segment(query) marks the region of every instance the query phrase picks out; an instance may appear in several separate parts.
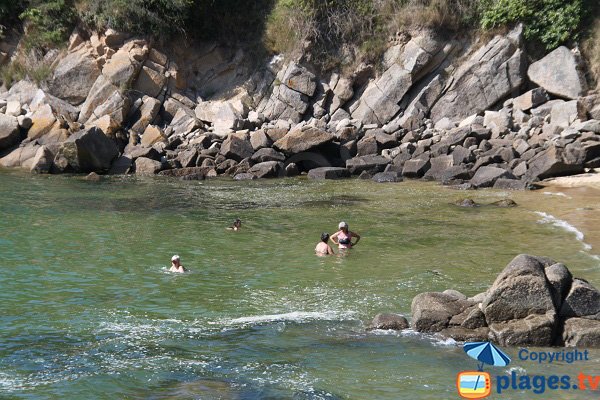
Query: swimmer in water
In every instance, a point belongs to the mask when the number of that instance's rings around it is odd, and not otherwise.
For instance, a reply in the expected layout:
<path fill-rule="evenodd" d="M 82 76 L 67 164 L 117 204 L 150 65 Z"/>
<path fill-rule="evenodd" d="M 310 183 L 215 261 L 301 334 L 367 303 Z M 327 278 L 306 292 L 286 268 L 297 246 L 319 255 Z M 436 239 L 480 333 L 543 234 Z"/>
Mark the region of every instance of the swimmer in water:
<path fill-rule="evenodd" d="M 330 235 L 327 233 L 322 233 L 321 237 L 321 241 L 316 245 L 315 250 L 316 255 L 321 256 L 333 255 L 335 254 L 328 242 Z"/>
<path fill-rule="evenodd" d="M 180 273 L 184 273 L 188 270 L 180 263 L 180 259 L 179 255 L 174 255 L 171 260 L 173 262 L 169 271 L 172 272 Z"/>
<path fill-rule="evenodd" d="M 338 226 L 339 230 L 330 237 L 331 241 L 337 245 L 341 251 L 343 249 L 348 249 L 354 246 L 358 243 L 360 239 L 360 235 L 354 232 L 349 231 L 347 222 L 340 222 Z M 353 243 L 352 241 L 353 237 L 357 239 Z"/>
<path fill-rule="evenodd" d="M 229 230 L 238 231 L 241 229 L 242 221 L 238 218 L 233 222 L 232 226 L 231 226 L 227 228 Z"/>

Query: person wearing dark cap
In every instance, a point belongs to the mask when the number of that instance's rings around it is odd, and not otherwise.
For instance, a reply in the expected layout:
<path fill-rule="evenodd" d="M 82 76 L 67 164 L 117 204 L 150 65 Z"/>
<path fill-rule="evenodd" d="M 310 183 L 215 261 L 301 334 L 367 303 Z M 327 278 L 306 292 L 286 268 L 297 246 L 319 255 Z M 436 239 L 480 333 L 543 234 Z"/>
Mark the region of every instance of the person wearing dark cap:
<path fill-rule="evenodd" d="M 316 255 L 321 256 L 333 255 L 335 254 L 333 250 L 329 244 L 328 243 L 329 237 L 330 237 L 328 233 L 322 233 L 321 237 L 321 241 L 316 245 L 315 250 Z"/>
<path fill-rule="evenodd" d="M 226 228 L 229 230 L 238 231 L 240 230 L 242 225 L 242 221 L 238 218 L 237 218 L 230 227 Z"/>
<path fill-rule="evenodd" d="M 354 246 L 358 243 L 360 239 L 360 235 L 354 232 L 350 231 L 347 223 L 342 221 L 338 224 L 339 230 L 330 237 L 331 241 L 337 245 L 341 251 L 343 249 L 348 249 Z M 353 237 L 357 239 L 353 243 L 352 241 Z"/>

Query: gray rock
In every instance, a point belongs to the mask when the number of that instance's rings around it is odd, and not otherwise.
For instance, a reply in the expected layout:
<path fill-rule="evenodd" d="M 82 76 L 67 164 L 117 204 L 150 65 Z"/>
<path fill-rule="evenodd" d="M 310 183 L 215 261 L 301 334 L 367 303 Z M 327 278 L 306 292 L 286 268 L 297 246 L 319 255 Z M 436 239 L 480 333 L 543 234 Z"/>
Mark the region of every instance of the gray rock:
<path fill-rule="evenodd" d="M 380 329 L 381 330 L 395 330 L 399 331 L 409 328 L 409 324 L 406 318 L 400 315 L 396 314 L 382 314 L 384 313 L 376 315 L 367 329 L 368 330 Z"/>
<path fill-rule="evenodd" d="M 532 181 L 545 179 L 551 177 L 569 175 L 575 174 L 583 172 L 584 168 L 582 164 L 573 164 L 565 160 L 565 150 L 555 146 L 550 146 L 549 148 L 533 156 L 528 162 L 528 169 L 525 175 L 527 181 Z"/>
<path fill-rule="evenodd" d="M 248 172 L 254 175 L 258 178 L 272 178 L 279 177 L 283 176 L 285 169 L 283 162 L 271 161 L 256 164 L 249 169 Z"/>
<path fill-rule="evenodd" d="M 158 161 L 143 157 L 140 157 L 135 160 L 135 170 L 136 175 L 141 176 L 152 176 L 156 174 L 161 171 L 162 167 L 162 163 Z"/>
<path fill-rule="evenodd" d="M 109 170 L 114 159 L 119 155 L 119 151 L 115 143 L 105 135 L 97 128 L 93 127 L 78 132 L 72 135 L 64 142 L 59 151 L 60 155 L 66 159 L 71 167 L 77 172 L 103 172 Z"/>
<path fill-rule="evenodd" d="M 197 149 L 191 148 L 192 149 L 185 150 L 181 152 L 177 155 L 176 159 L 180 164 L 182 168 L 195 167 L 198 157 L 198 153 Z"/>
<path fill-rule="evenodd" d="M 533 346 L 548 347 L 554 345 L 554 334 L 556 327 L 556 320 L 554 312 L 550 312 L 546 314 L 535 314 L 529 315 L 524 318 L 492 323 L 489 324 L 490 332 L 490 339 L 501 346 Z"/>
<path fill-rule="evenodd" d="M 285 176 L 288 177 L 294 177 L 299 175 L 301 173 L 300 172 L 297 165 L 294 163 L 289 163 L 289 164 L 285 166 Z"/>
<path fill-rule="evenodd" d="M 368 137 L 364 137 L 358 141 L 357 146 L 357 156 L 362 156 L 378 154 L 378 145 L 375 136 L 370 136 Z"/>
<path fill-rule="evenodd" d="M 568 293 L 561 306 L 559 316 L 563 318 L 579 317 L 589 319 L 600 320 L 600 292 L 588 282 L 576 278 L 572 280 L 572 284 Z"/>
<path fill-rule="evenodd" d="M 273 143 L 271 139 L 264 130 L 260 130 L 250 133 L 250 142 L 254 150 L 256 151 L 261 149 L 270 147 Z"/>
<path fill-rule="evenodd" d="M 358 174 L 363 171 L 367 171 L 375 173 L 383 171 L 387 165 L 391 163 L 391 160 L 385 157 L 376 155 L 369 155 L 363 156 L 355 157 L 346 161 L 346 166 L 350 171 L 351 174 Z"/>
<path fill-rule="evenodd" d="M 50 173 L 53 163 L 54 158 L 54 154 L 45 146 L 41 146 L 37 151 L 33 159 L 30 171 L 36 173 L 45 174 Z"/>
<path fill-rule="evenodd" d="M 321 180 L 326 179 L 339 179 L 348 178 L 351 176 L 350 172 L 347 168 L 331 167 L 322 167 L 318 168 L 311 169 L 308 173 L 308 178 L 313 179 Z"/>
<path fill-rule="evenodd" d="M 245 135 L 237 134 L 231 134 L 224 141 L 222 145 L 220 150 L 220 154 L 227 158 L 232 159 L 237 161 L 241 161 L 242 159 L 251 157 L 254 153 L 253 147 L 250 142 Z"/>
<path fill-rule="evenodd" d="M 442 330 L 439 333 L 442 337 L 447 338 L 449 337 L 457 341 L 463 342 L 467 342 L 488 341 L 489 333 L 489 327 L 482 327 L 475 329 L 469 329 L 459 326 L 453 326 Z"/>
<path fill-rule="evenodd" d="M 527 72 L 530 80 L 547 90 L 548 92 L 557 96 L 571 99 L 575 99 L 584 95 L 587 89 L 587 83 L 578 59 L 572 51 L 565 47 L 561 46 L 530 66 Z"/>
<path fill-rule="evenodd" d="M 455 120 L 461 120 L 470 115 L 486 110 L 520 87 L 525 79 L 526 58 L 524 52 L 519 48 L 521 37 L 520 26 L 506 36 L 497 36 L 486 45 L 474 53 L 466 62 L 461 65 L 453 76 L 452 83 L 431 110 L 431 118 L 434 122 L 446 117 Z"/>
<path fill-rule="evenodd" d="M 460 300 L 467 300 L 467 296 L 460 292 L 456 290 L 452 289 L 448 289 L 441 292 L 444 294 L 452 296 Z"/>
<path fill-rule="evenodd" d="M 234 175 L 233 179 L 237 181 L 248 180 L 256 180 L 257 178 L 254 174 L 250 173 L 239 173 L 235 175 Z"/>
<path fill-rule="evenodd" d="M 586 120 L 587 118 L 586 111 L 581 101 L 577 100 L 573 100 L 571 101 L 559 103 L 553 106 L 551 110 L 551 124 L 564 128 L 568 127 L 577 120 Z"/>
<path fill-rule="evenodd" d="M 545 261 L 537 257 L 522 254 L 514 258 L 500 274 L 488 291 L 485 299 L 482 304 L 482 308 L 488 323 L 522 319 L 534 314 L 556 313 L 554 306 L 551 290 L 544 273 Z"/>
<path fill-rule="evenodd" d="M 426 292 L 418 295 L 414 298 L 411 305 L 412 319 L 412 328 L 419 332 L 438 332 L 445 328 L 447 328 L 452 317 L 462 312 L 474 304 L 467 300 L 460 300 L 454 296 L 446 294 L 434 292 Z"/>
<path fill-rule="evenodd" d="M 84 46 L 74 52 L 68 53 L 64 58 L 59 61 L 54 70 L 52 79 L 48 81 L 48 89 L 49 93 L 74 105 L 82 104 L 86 99 L 95 81 L 100 74 L 100 70 L 98 64 L 93 56 L 91 47 Z"/>
<path fill-rule="evenodd" d="M 154 160 L 159 161 L 161 157 L 160 153 L 152 147 L 144 146 L 135 145 L 137 146 L 127 146 L 125 149 L 125 155 L 132 159 L 134 162 L 138 158 L 142 157 L 149 158 Z"/>
<path fill-rule="evenodd" d="M 454 165 L 454 159 L 452 155 L 442 155 L 444 156 L 435 157 L 430 159 L 431 166 L 424 176 L 426 178 L 434 179 L 436 180 L 440 180 L 444 172 Z"/>
<path fill-rule="evenodd" d="M 431 166 L 429 158 L 419 158 L 406 161 L 403 168 L 402 173 L 403 176 L 409 178 L 420 178 L 424 176 Z"/>
<path fill-rule="evenodd" d="M 283 162 L 286 158 L 284 154 L 275 150 L 271 148 L 262 148 L 257 151 L 251 156 L 251 160 L 256 163 L 264 162 L 269 161 L 276 161 Z"/>
<path fill-rule="evenodd" d="M 20 134 L 18 121 L 16 117 L 0 114 L 0 151 L 8 148 L 18 143 L 20 138 Z"/>
<path fill-rule="evenodd" d="M 501 168 L 494 167 L 490 166 L 483 166 L 478 169 L 473 177 L 470 182 L 471 184 L 477 188 L 492 187 L 498 179 L 502 178 L 513 179 L 517 178 L 511 173 Z"/>
<path fill-rule="evenodd" d="M 566 347 L 577 347 L 584 348 L 589 347 L 596 348 L 600 347 L 600 321 L 580 318 L 569 318 L 564 323 L 562 338 Z"/>
<path fill-rule="evenodd" d="M 389 171 L 385 172 L 380 172 L 375 174 L 371 179 L 375 182 L 380 183 L 384 183 L 401 182 L 404 180 L 403 179 L 400 172 L 392 171 Z"/>
<path fill-rule="evenodd" d="M 548 101 L 549 97 L 545 89 L 541 88 L 535 88 L 513 99 L 513 107 L 520 110 L 525 111 L 529 110 L 538 106 Z"/>
<path fill-rule="evenodd" d="M 556 310 L 561 310 L 562 303 L 568 292 L 571 287 L 572 281 L 572 275 L 563 263 L 557 263 L 552 265 L 545 267 L 545 274 L 549 283 Z"/>
<path fill-rule="evenodd" d="M 334 136 L 330 133 L 314 127 L 304 127 L 300 129 L 296 128 L 289 132 L 285 136 L 274 143 L 274 147 L 281 152 L 288 154 L 295 154 L 311 150 L 334 140 Z"/>
<path fill-rule="evenodd" d="M 131 158 L 124 155 L 119 157 L 113 162 L 109 171 L 108 172 L 109 175 L 122 175 L 130 173 L 132 168 L 133 162 Z"/>

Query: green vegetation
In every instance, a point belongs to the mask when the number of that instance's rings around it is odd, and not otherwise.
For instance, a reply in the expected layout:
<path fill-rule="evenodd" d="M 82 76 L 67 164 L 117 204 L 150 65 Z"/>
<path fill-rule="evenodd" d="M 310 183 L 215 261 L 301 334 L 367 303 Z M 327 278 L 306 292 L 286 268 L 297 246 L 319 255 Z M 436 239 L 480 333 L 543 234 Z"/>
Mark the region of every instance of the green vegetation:
<path fill-rule="evenodd" d="M 397 32 L 414 29 L 429 28 L 445 31 L 461 31 L 470 32 L 508 28 L 520 22 L 524 24 L 526 39 L 542 44 L 549 50 L 559 45 L 590 36 L 592 26 L 590 16 L 598 15 L 598 0 L 252 0 L 0 0 L 0 21 L 7 25 L 22 22 L 26 32 L 26 44 L 28 48 L 46 49 L 61 46 L 75 25 L 80 23 L 95 31 L 110 28 L 135 34 L 152 36 L 157 39 L 168 40 L 175 35 L 183 35 L 190 40 L 217 40 L 229 43 L 261 43 L 268 51 L 290 53 L 304 52 L 314 64 L 329 67 L 332 63 L 343 64 L 378 60 L 390 37 Z"/>
<path fill-rule="evenodd" d="M 543 43 L 548 50 L 552 49 L 570 40 L 577 39 L 579 34 L 579 29 L 582 18 L 582 0 L 499 0 L 490 2 L 483 13 L 481 24 L 484 29 L 488 29 L 523 22 L 525 37 L 530 40 L 535 40 Z"/>

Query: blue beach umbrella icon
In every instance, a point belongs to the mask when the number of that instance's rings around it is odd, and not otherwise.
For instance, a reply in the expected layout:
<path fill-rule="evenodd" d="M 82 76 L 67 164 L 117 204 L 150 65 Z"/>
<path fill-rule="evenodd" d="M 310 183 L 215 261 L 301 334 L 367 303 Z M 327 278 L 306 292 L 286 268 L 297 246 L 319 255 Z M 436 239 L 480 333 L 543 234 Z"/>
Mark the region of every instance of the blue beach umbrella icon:
<path fill-rule="evenodd" d="M 503 352 L 490 342 L 469 342 L 464 344 L 463 349 L 470 357 L 479 361 L 478 367 L 479 371 L 483 371 L 483 365 L 488 364 L 494 366 L 507 366 L 511 361 L 509 357 Z"/>

